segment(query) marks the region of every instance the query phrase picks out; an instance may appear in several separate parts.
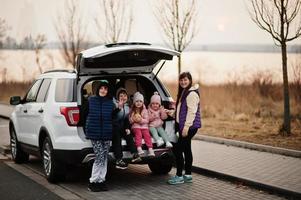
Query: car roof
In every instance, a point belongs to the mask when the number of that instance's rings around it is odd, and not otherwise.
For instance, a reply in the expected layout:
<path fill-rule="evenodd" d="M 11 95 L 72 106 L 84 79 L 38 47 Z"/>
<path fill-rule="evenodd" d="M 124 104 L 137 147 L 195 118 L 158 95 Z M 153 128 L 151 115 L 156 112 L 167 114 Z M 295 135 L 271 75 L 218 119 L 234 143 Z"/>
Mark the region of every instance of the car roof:
<path fill-rule="evenodd" d="M 60 69 L 55 69 L 57 70 L 53 70 L 47 71 L 38 76 L 38 78 L 76 78 L 76 70 Z"/>

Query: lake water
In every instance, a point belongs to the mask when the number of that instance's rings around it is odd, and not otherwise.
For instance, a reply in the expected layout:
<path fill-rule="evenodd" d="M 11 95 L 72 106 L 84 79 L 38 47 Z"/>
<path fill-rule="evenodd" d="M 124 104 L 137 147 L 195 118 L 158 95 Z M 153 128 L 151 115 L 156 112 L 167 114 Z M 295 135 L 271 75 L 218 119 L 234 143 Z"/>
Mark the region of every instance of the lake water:
<path fill-rule="evenodd" d="M 273 74 L 273 79 L 276 83 L 282 80 L 282 76 L 281 53 L 263 53 L 241 52 L 211 52 L 192 51 L 182 53 L 182 71 L 190 71 L 192 74 L 194 79 L 196 80 L 200 79 L 202 83 L 215 84 L 224 83 L 233 80 L 240 82 L 250 80 L 253 75 L 258 72 L 271 73 Z M 18 80 L 16 81 L 30 80 L 39 74 L 38 68 L 35 62 L 35 55 L 34 51 L 24 50 L 2 50 L 0 53 L 1 58 L 0 63 L 0 82 L 5 78 L 8 80 Z M 44 71 L 51 69 L 66 68 L 66 65 L 63 60 L 59 50 L 43 50 L 41 53 L 41 61 Z M 177 60 L 175 57 L 174 60 L 166 62 L 158 76 L 165 81 L 173 81 L 177 79 Z M 289 78 L 291 81 L 292 71 L 292 66 L 298 63 L 301 64 L 301 54 L 296 54 L 290 53 L 288 56 L 288 62 Z"/>

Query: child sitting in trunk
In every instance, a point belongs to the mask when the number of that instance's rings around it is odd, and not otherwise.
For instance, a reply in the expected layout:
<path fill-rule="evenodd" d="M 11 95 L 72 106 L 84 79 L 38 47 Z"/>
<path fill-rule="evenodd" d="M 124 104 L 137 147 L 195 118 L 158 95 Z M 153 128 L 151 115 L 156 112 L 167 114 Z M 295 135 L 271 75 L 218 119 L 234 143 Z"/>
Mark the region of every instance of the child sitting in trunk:
<path fill-rule="evenodd" d="M 149 152 L 148 156 L 155 156 L 152 143 L 151 137 L 149 131 L 148 122 L 149 124 L 149 119 L 148 112 L 144 104 L 144 99 L 143 95 L 139 92 L 135 92 L 133 99 L 133 104 L 131 109 L 130 114 L 129 120 L 132 125 L 132 127 L 131 127 L 135 137 L 135 142 L 138 152 L 139 155 L 143 155 L 145 153 L 142 149 L 142 137 L 143 137 Z"/>
<path fill-rule="evenodd" d="M 166 112 L 165 111 L 163 106 L 161 106 L 161 99 L 157 92 L 155 92 L 153 96 L 151 98 L 150 103 L 148 108 L 149 118 L 149 128 L 152 135 L 156 142 L 158 147 L 162 146 L 165 142 L 167 148 L 171 148 L 172 146 L 171 142 L 170 142 L 168 137 L 167 134 L 162 126 L 163 124 L 163 120 L 164 120 L 168 117 Z M 162 139 L 158 136 L 160 135 L 162 138 Z"/>
<path fill-rule="evenodd" d="M 132 135 L 129 128 L 129 113 L 128 96 L 127 92 L 125 88 L 119 88 L 116 93 L 116 99 L 114 99 L 114 102 L 116 106 L 116 108 L 114 112 L 113 125 L 113 137 L 112 144 L 114 155 L 116 159 L 116 168 L 122 169 L 126 169 L 128 164 L 124 162 L 122 158 L 123 157 L 122 148 L 121 142 L 123 137 L 125 139 L 128 147 L 133 156 L 132 162 L 137 162 L 141 161 L 141 159 L 137 152 Z"/>

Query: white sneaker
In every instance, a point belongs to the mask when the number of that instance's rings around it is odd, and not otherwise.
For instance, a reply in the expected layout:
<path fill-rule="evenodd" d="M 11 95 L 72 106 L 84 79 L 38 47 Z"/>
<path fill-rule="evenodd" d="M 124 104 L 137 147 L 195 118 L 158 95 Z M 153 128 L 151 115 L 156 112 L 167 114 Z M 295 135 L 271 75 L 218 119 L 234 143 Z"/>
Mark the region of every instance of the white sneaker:
<path fill-rule="evenodd" d="M 148 156 L 154 157 L 155 155 L 154 150 L 151 148 L 149 148 L 148 152 Z"/>
<path fill-rule="evenodd" d="M 160 139 L 156 141 L 157 147 L 159 147 L 163 145 L 164 143 L 164 141 Z"/>
<path fill-rule="evenodd" d="M 166 142 L 166 148 L 172 148 L 173 147 L 172 143 L 168 142 Z"/>
<path fill-rule="evenodd" d="M 137 147 L 137 151 L 139 155 L 143 155 L 144 153 L 144 152 L 141 147 Z"/>

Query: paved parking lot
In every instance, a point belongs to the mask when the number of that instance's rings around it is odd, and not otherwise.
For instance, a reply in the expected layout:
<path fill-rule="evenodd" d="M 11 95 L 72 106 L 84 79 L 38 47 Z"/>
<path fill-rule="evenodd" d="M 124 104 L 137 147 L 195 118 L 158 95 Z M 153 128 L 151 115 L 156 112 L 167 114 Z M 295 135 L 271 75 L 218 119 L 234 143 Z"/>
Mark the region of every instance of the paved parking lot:
<path fill-rule="evenodd" d="M 98 193 L 92 193 L 87 190 L 87 183 L 90 173 L 89 168 L 87 167 L 74 168 L 69 170 L 68 179 L 64 182 L 57 185 L 49 184 L 43 176 L 41 172 L 42 171 L 41 164 L 38 160 L 31 160 L 30 164 L 22 165 L 17 165 L 12 162 L 7 162 L 8 165 L 16 169 L 22 173 L 27 174 L 31 178 L 65 199 L 128 199 L 134 200 L 149 199 L 163 199 L 167 200 L 186 199 L 232 199 L 249 199 L 285 199 L 282 197 L 265 192 L 222 180 L 205 176 L 198 174 L 193 174 L 194 182 L 191 184 L 186 184 L 173 186 L 166 184 L 166 180 L 175 173 L 174 169 L 169 175 L 158 176 L 151 174 L 147 165 L 132 165 L 126 170 L 110 169 L 108 183 L 110 191 Z"/>

